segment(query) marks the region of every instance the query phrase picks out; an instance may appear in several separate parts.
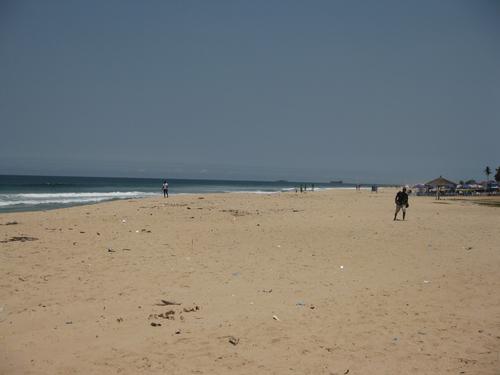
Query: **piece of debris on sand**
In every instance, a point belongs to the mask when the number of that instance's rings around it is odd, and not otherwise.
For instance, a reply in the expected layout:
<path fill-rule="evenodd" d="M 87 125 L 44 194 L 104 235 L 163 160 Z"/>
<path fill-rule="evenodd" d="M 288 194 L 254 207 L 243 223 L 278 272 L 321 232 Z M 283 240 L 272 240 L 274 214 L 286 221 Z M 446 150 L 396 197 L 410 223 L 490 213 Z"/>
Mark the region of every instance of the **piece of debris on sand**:
<path fill-rule="evenodd" d="M 150 314 L 148 317 L 148 319 L 157 319 L 159 318 L 171 320 L 175 320 L 175 312 L 174 310 L 170 310 L 159 314 Z"/>
<path fill-rule="evenodd" d="M 199 306 L 196 305 L 190 308 L 183 308 L 183 310 L 185 313 L 198 311 L 200 309 Z"/>
<path fill-rule="evenodd" d="M 9 226 L 10 225 L 15 225 L 20 224 L 16 221 L 9 221 L 11 222 L 7 222 L 4 224 L 0 224 L 1 225 Z"/>
<path fill-rule="evenodd" d="M 162 298 L 161 303 L 157 304 L 159 306 L 176 305 L 181 305 L 181 303 L 173 302 L 174 301 L 163 300 Z"/>
<path fill-rule="evenodd" d="M 35 241 L 39 239 L 35 237 L 25 236 L 15 236 L 6 240 L 0 241 L 0 243 L 17 242 Z"/>

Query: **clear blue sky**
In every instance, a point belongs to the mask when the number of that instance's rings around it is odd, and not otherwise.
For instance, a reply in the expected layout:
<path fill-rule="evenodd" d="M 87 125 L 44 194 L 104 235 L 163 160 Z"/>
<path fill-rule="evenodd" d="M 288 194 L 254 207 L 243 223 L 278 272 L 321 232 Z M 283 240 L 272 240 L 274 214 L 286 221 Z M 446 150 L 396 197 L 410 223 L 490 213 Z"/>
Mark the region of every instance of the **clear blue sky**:
<path fill-rule="evenodd" d="M 287 179 L 416 182 L 431 179 L 441 174 L 452 179 L 479 178 L 485 166 L 500 167 L 500 1 L 398 1 L 82 1 L 4 1 L 0 1 L 0 173 L 211 178 Z"/>

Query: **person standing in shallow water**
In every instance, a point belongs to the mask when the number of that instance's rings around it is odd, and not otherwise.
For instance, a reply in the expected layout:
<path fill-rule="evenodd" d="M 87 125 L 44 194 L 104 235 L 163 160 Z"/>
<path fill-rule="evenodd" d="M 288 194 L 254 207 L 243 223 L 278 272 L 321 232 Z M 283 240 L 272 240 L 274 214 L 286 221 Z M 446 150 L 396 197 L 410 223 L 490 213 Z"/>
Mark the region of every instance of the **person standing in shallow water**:
<path fill-rule="evenodd" d="M 409 206 L 408 199 L 408 195 L 406 192 L 406 187 L 403 187 L 402 191 L 399 191 L 396 195 L 395 199 L 396 209 L 395 213 L 394 218 L 393 220 L 397 220 L 397 215 L 400 210 L 402 210 L 403 220 L 405 220 L 406 208 L 410 207 Z"/>
<path fill-rule="evenodd" d="M 163 190 L 164 198 L 167 197 L 168 199 L 168 182 L 165 180 L 164 180 L 162 188 Z"/>

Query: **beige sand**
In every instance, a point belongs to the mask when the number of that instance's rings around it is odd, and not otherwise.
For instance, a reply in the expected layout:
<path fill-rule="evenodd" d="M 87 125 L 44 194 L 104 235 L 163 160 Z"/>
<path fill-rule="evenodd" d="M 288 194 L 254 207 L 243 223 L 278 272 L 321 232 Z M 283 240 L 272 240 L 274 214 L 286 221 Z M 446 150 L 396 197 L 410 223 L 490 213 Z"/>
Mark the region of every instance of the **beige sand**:
<path fill-rule="evenodd" d="M 117 202 L 45 212 L 0 214 L 0 224 L 17 221 L 18 225 L 0 225 L 0 240 L 7 240 L 15 236 L 34 237 L 38 240 L 0 243 L 0 373 L 5 374 L 451 374 L 500 374 L 500 208 L 476 205 L 469 202 L 412 197 L 407 221 L 392 222 L 394 189 L 377 193 L 349 191 L 290 193 L 268 195 L 230 194 L 161 198 Z M 160 307 L 161 299 L 182 304 Z M 235 346 L 229 342 L 231 336 L 240 341 Z"/>

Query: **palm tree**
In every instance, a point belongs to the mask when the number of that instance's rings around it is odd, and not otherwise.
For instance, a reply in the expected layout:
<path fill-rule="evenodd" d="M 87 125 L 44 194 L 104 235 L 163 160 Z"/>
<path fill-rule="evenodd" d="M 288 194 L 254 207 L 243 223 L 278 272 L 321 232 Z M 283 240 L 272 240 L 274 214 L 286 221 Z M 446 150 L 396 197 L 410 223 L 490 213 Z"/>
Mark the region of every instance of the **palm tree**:
<path fill-rule="evenodd" d="M 487 166 L 484 171 L 485 175 L 487 176 L 486 187 L 486 191 L 489 192 L 489 188 L 490 186 L 489 181 L 489 177 L 491 174 L 491 170 L 489 166 Z M 489 193 L 488 194 L 489 196 Z"/>
<path fill-rule="evenodd" d="M 491 174 L 492 173 L 490 168 L 491 167 L 487 166 L 484 171 L 485 175 L 486 173 L 487 178 L 487 182 L 489 181 L 489 177 Z"/>

